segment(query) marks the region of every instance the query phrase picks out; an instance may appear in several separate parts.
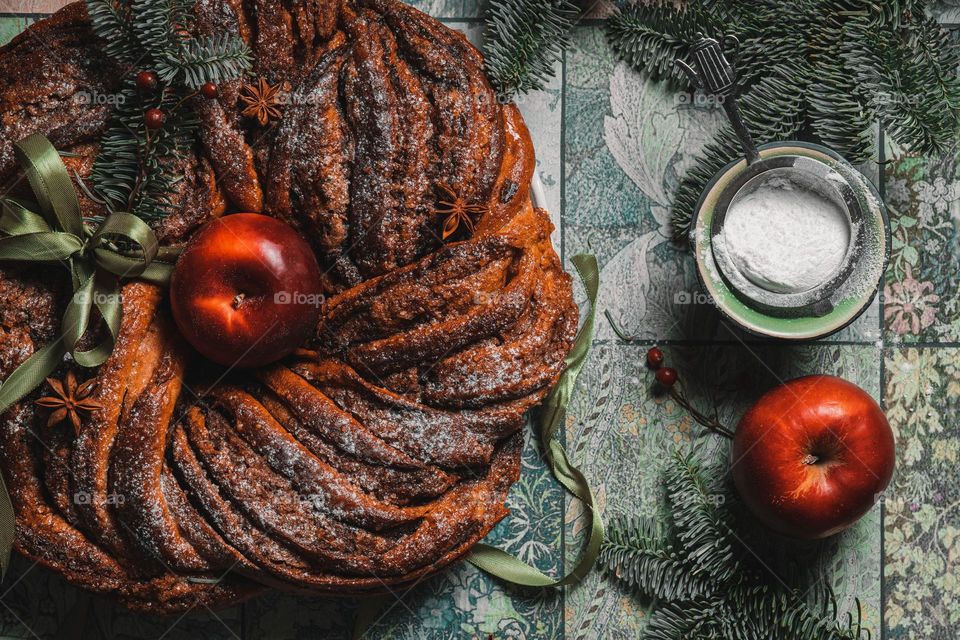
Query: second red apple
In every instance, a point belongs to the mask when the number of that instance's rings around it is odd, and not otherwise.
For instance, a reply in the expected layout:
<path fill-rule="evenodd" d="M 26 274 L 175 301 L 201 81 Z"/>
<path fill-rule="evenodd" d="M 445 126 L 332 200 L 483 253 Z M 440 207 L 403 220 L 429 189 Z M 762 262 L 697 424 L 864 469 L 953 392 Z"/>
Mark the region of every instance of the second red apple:
<path fill-rule="evenodd" d="M 776 531 L 795 538 L 824 538 L 847 528 L 870 510 L 891 479 L 895 460 L 894 436 L 882 409 L 869 394 L 854 384 L 833 376 L 817 375 L 792 380 L 765 394 L 742 418 L 736 430 L 732 450 L 732 472 L 738 491 L 746 504 L 759 520 Z"/>

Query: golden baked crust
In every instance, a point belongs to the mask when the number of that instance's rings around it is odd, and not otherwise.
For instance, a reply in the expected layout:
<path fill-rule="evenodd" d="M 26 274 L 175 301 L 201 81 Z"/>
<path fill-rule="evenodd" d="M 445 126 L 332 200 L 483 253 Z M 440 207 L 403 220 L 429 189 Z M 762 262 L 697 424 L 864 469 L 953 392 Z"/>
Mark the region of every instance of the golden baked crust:
<path fill-rule="evenodd" d="M 292 88 L 278 124 L 261 129 L 238 115 L 238 82 L 222 86 L 219 99 L 195 102 L 202 127 L 196 157 L 186 159 L 175 211 L 155 227 L 163 243 L 185 242 L 201 224 L 227 211 L 257 211 L 288 221 L 311 242 L 323 267 L 329 299 L 315 337 L 291 358 L 256 371 L 222 371 L 204 362 L 178 337 L 160 289 L 135 282 L 123 287 L 123 319 L 115 351 L 97 371 L 96 401 L 101 404 L 78 433 L 46 428 L 32 401 L 21 402 L 2 417 L 0 459 L 18 516 L 16 547 L 86 589 L 115 595 L 130 608 L 165 613 L 235 602 L 267 586 L 310 593 L 357 594 L 409 583 L 461 557 L 506 514 L 505 496 L 518 475 L 523 415 L 542 400 L 561 372 L 578 320 L 568 277 L 550 243 L 550 220 L 528 197 L 534 162 L 530 137 L 515 106 L 501 103 L 486 79 L 480 54 L 459 34 L 397 0 L 315 0 L 290 7 L 270 0 L 199 0 L 195 10 L 201 31 L 238 33 L 252 46 L 257 75 Z M 31 27 L 0 52 L 0 180 L 14 175 L 11 144 L 36 131 L 78 154 L 67 161 L 82 176 L 87 175 L 109 113 L 95 110 L 80 117 L 64 106 L 78 90 L 113 91 L 118 72 L 99 56 L 81 3 Z M 66 291 L 59 275 L 0 266 L 0 378 L 55 335 Z M 446 245 L 439 236 L 443 219 L 434 212 L 441 184 L 484 211 L 472 235 Z M 47 76 L 11 73 L 24 63 L 51 71 Z M 49 77 L 59 93 L 45 96 L 40 77 Z M 100 214 L 95 202 L 83 200 L 84 215 Z"/>

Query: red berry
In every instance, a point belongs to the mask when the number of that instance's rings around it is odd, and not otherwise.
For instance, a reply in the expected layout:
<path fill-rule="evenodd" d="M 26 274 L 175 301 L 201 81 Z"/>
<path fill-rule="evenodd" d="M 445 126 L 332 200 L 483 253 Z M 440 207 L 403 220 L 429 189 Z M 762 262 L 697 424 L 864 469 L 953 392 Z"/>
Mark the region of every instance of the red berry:
<path fill-rule="evenodd" d="M 655 377 L 658 383 L 664 387 L 669 388 L 673 386 L 678 381 L 678 375 L 675 369 L 667 367 L 656 370 Z"/>
<path fill-rule="evenodd" d="M 163 126 L 166 117 L 163 111 L 157 108 L 153 108 L 146 111 L 144 115 L 144 118 L 146 126 L 152 129 L 158 129 Z"/>
<path fill-rule="evenodd" d="M 218 87 L 215 83 L 211 82 L 207 82 L 201 86 L 200 91 L 203 96 L 209 99 L 214 99 L 218 97 L 219 93 Z"/>
<path fill-rule="evenodd" d="M 156 73 L 149 71 L 139 71 L 136 76 L 135 81 L 137 88 L 143 91 L 150 91 L 156 88 L 158 81 L 158 77 Z"/>
<path fill-rule="evenodd" d="M 653 347 L 648 350 L 646 357 L 648 367 L 652 369 L 659 369 L 662 365 L 664 361 L 664 354 L 658 347 Z"/>

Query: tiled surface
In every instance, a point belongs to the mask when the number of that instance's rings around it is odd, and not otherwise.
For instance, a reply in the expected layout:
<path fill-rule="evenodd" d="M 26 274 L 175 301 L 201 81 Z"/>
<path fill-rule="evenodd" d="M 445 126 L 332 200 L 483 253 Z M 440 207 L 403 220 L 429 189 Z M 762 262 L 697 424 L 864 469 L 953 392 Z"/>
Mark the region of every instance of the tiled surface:
<path fill-rule="evenodd" d="M 604 40 L 601 24 L 593 20 L 575 29 L 572 46 L 547 89 L 519 101 L 538 150 L 538 167 L 565 260 L 581 250 L 596 253 L 602 268 L 601 304 L 641 343 L 624 344 L 601 318 L 597 342 L 568 416 L 566 437 L 571 453 L 593 481 L 603 516 L 655 510 L 659 494 L 656 463 L 674 448 L 696 448 L 703 457 L 723 459 L 725 444 L 702 435 L 672 401 L 651 396 L 642 362 L 646 342 L 660 341 L 682 372 L 694 402 L 732 424 L 751 401 L 779 380 L 811 372 L 833 373 L 855 381 L 884 402 L 899 437 L 898 470 L 884 503 L 848 532 L 821 545 L 816 569 L 834 584 L 841 608 L 851 610 L 858 595 L 874 637 L 951 640 L 960 635 L 960 503 L 958 410 L 960 406 L 960 263 L 960 193 L 956 149 L 940 158 L 914 158 L 887 141 L 882 155 L 862 169 L 885 189 L 897 240 L 881 299 L 851 327 L 824 343 L 799 347 L 758 343 L 725 326 L 708 304 L 697 304 L 694 264 L 685 249 L 669 241 L 668 214 L 672 190 L 722 118 L 718 111 L 686 104 L 664 87 L 644 80 L 615 59 Z M 381 604 L 383 615 L 366 638 L 635 638 L 643 627 L 644 610 L 638 600 L 599 572 L 568 591 L 532 592 L 505 588 L 463 563 Z M 138 617 L 66 586 L 60 578 L 20 560 L 0 590 L 0 637 L 132 638 L 350 638 L 356 614 L 356 602 L 272 594 L 217 615 L 191 613 L 180 621 Z M 522 477 L 510 497 L 511 514 L 488 540 L 558 575 L 563 549 L 573 559 L 586 524 L 578 503 L 567 502 L 540 462 L 536 444 L 528 436 Z M 475 39 L 481 37 L 480 4 L 472 0 L 410 0 Z M 26 27 L 29 18 L 0 17 L 0 43 Z M 940 0 L 935 8 L 944 23 L 960 23 L 958 0 Z"/>
<path fill-rule="evenodd" d="M 920 348 L 905 347 L 889 351 L 885 358 L 885 403 L 898 440 L 898 465 L 892 485 L 885 499 L 884 542 L 886 637 L 932 640 L 954 640 L 960 632 L 960 492 L 957 469 L 960 462 L 960 433 L 957 416 L 960 405 L 960 349 L 953 347 Z"/>
<path fill-rule="evenodd" d="M 5 44 L 32 23 L 35 19 L 27 17 L 4 17 L 0 19 L 0 44 Z"/>
<path fill-rule="evenodd" d="M 902 151 L 891 144 L 887 153 L 890 162 L 885 169 L 886 197 L 890 207 L 893 241 L 890 267 L 886 274 L 884 290 L 884 323 L 886 340 L 893 342 L 960 342 L 960 284 L 957 277 L 960 260 L 958 226 L 960 222 L 960 184 L 957 179 L 958 148 L 953 148 L 946 156 L 935 158 L 920 158 Z"/>

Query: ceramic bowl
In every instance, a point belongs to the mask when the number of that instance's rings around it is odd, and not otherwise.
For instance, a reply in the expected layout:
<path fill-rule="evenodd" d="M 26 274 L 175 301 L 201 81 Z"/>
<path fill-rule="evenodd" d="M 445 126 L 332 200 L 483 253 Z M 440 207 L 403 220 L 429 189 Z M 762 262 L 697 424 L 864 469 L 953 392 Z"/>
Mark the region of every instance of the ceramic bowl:
<path fill-rule="evenodd" d="M 697 206 L 691 237 L 701 287 L 721 313 L 743 329 L 756 335 L 791 340 L 812 340 L 835 333 L 855 320 L 871 303 L 877 292 L 890 252 L 890 231 L 886 208 L 870 181 L 834 151 L 822 146 L 803 142 L 784 142 L 760 147 L 761 160 L 751 165 L 742 160 L 732 162 L 719 172 L 707 186 Z M 851 240 L 843 262 L 830 280 L 808 291 L 793 293 L 777 293 L 758 287 L 741 273 L 722 247 L 714 246 L 714 238 L 722 228 L 726 212 L 738 197 L 775 172 L 787 172 L 832 199 L 846 211 L 851 227 Z"/>

